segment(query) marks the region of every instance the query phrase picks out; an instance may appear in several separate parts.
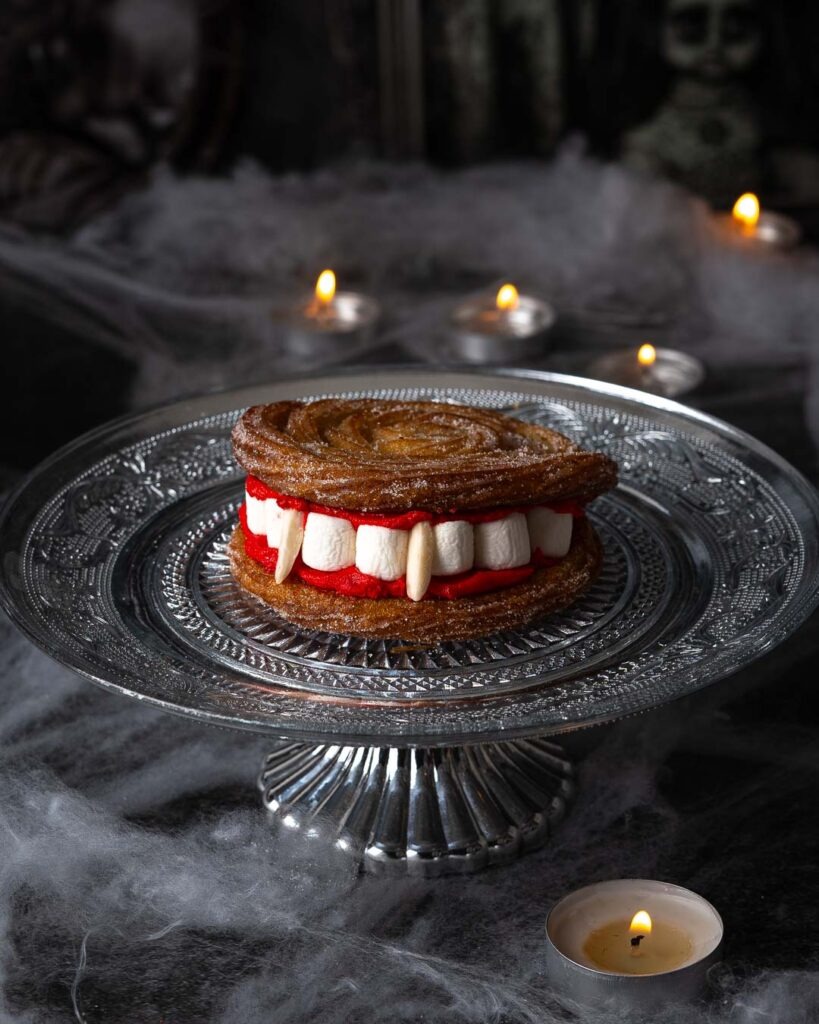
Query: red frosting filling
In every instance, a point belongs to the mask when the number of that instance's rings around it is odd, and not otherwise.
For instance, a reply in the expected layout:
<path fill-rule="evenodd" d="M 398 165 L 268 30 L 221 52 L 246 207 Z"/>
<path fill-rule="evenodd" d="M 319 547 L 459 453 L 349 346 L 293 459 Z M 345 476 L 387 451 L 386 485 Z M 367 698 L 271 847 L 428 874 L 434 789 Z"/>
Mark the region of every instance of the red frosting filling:
<path fill-rule="evenodd" d="M 474 523 L 492 521 L 516 511 L 526 512 L 530 506 L 509 507 L 481 512 L 458 512 L 454 509 L 449 516 L 439 516 L 423 511 L 389 514 L 358 514 L 320 505 L 306 500 L 278 494 L 254 477 L 247 477 L 247 492 L 258 499 L 275 498 L 282 507 L 298 509 L 306 513 L 312 511 L 346 518 L 356 526 L 367 524 L 406 529 L 420 521 L 436 523 L 456 519 Z M 509 587 L 530 577 L 537 568 L 556 565 L 561 560 L 544 556 L 538 548 L 533 553 L 530 563 L 519 567 L 499 570 L 473 569 L 454 576 L 432 578 L 425 597 L 447 599 L 478 595 Z M 373 598 L 406 597 L 405 578 L 387 581 L 362 573 L 354 566 L 334 571 L 321 571 L 305 565 L 299 553 L 289 575 L 315 587 L 349 596 Z M 268 546 L 266 537 L 252 533 L 247 526 L 246 507 L 243 502 L 239 511 L 246 553 L 272 575 L 275 571 L 279 550 Z M 547 507 L 557 512 L 569 513 L 577 517 L 585 514 L 582 504 L 572 501 L 550 503 Z"/>
<path fill-rule="evenodd" d="M 434 525 L 453 520 L 464 521 L 474 524 L 498 520 L 516 512 L 527 513 L 534 505 L 505 506 L 481 511 L 464 511 L 453 508 L 441 514 L 420 510 L 391 513 L 362 513 L 326 506 L 301 498 L 278 493 L 253 476 L 247 476 L 246 490 L 249 495 L 258 499 L 275 499 L 282 508 L 301 510 L 306 513 L 313 512 L 348 519 L 356 528 L 362 525 L 376 525 L 398 529 L 410 529 L 418 522 L 427 521 Z M 561 501 L 551 502 L 539 507 L 547 507 L 555 512 L 580 517 L 585 516 L 585 508 L 581 502 L 570 499 Z"/>

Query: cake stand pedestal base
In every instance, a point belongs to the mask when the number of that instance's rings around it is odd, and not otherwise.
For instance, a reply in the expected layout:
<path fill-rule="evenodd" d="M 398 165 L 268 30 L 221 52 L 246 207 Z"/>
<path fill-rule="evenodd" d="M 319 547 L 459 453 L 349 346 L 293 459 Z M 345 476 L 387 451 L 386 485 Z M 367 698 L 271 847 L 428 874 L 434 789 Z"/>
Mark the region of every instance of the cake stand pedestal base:
<path fill-rule="evenodd" d="M 455 747 L 410 749 L 281 743 L 266 758 L 258 781 L 266 808 L 285 826 L 359 855 L 364 871 L 431 877 L 445 874 L 473 872 L 495 864 L 508 862 L 546 842 L 554 826 L 562 819 L 574 790 L 573 769 L 560 746 L 545 740 L 535 739 Z"/>

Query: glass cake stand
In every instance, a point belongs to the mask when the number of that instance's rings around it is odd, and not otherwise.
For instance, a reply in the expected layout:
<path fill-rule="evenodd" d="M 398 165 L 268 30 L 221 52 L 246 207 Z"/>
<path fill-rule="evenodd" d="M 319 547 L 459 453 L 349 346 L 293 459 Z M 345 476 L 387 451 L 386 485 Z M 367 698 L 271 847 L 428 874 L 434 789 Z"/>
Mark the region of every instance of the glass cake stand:
<path fill-rule="evenodd" d="M 0 518 L 1 601 L 22 630 L 48 654 L 108 689 L 205 722 L 260 731 L 275 739 L 259 778 L 265 805 L 285 824 L 358 851 L 366 868 L 431 874 L 473 870 L 512 858 L 546 840 L 572 793 L 572 767 L 554 736 L 642 711 L 699 689 L 745 665 L 786 638 L 814 610 L 819 594 L 819 500 L 810 484 L 770 449 L 724 423 L 670 401 L 606 384 L 541 372 L 480 372 L 390 368 L 291 380 L 193 399 L 114 422 L 70 444 L 40 466 L 12 496 Z M 618 461 L 622 483 L 589 509 L 606 551 L 600 578 L 578 603 L 534 627 L 431 648 L 298 630 L 235 585 L 228 571 L 225 546 L 243 496 L 243 477 L 231 456 L 230 429 L 240 411 L 254 403 L 326 395 L 420 398 L 487 406 L 553 427 Z"/>

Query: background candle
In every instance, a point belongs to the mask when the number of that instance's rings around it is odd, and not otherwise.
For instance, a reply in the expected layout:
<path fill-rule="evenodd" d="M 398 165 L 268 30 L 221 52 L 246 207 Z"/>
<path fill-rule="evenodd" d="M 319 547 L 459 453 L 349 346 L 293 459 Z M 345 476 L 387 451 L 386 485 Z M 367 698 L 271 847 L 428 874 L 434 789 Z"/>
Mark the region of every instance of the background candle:
<path fill-rule="evenodd" d="M 788 248 L 794 246 L 801 238 L 801 228 L 791 217 L 762 209 L 757 196 L 753 193 L 745 193 L 736 200 L 730 215 L 721 215 L 720 222 L 725 223 L 732 238 L 774 248 Z"/>
<path fill-rule="evenodd" d="M 368 339 L 380 314 L 380 306 L 374 299 L 361 293 L 336 290 L 336 274 L 327 268 L 318 277 L 313 294 L 304 299 L 294 308 L 286 310 L 281 317 L 286 325 L 288 346 L 292 352 L 307 356 L 338 356 L 339 344 L 344 344 L 343 354 L 348 357 L 353 354 L 351 349 L 354 344 L 360 344 Z"/>
<path fill-rule="evenodd" d="M 692 952 L 691 939 L 685 932 L 669 922 L 661 920 L 654 922 L 646 911 L 638 911 L 631 920 L 625 919 L 614 921 L 595 929 L 588 937 L 583 948 L 585 955 L 599 968 L 613 972 L 636 975 L 653 974 L 677 969 L 690 959 Z"/>
<path fill-rule="evenodd" d="M 712 905 L 697 894 L 675 885 L 654 880 L 624 879 L 598 883 L 578 890 L 556 903 L 546 921 L 548 970 L 554 986 L 579 1002 L 594 1006 L 608 1002 L 643 1008 L 696 998 L 705 991 L 708 970 L 719 960 L 723 935 L 722 919 Z M 642 908 L 652 917 L 652 933 L 658 936 L 663 947 L 645 960 L 651 971 L 634 970 L 633 964 L 643 958 L 631 956 L 629 923 Z"/>
<path fill-rule="evenodd" d="M 544 353 L 546 339 L 556 320 L 554 309 L 542 299 L 520 293 L 512 283 L 506 283 L 493 295 L 471 299 L 458 306 L 452 314 L 452 345 L 457 354 L 467 362 L 482 363 L 502 362 L 510 365 L 518 360 Z"/>
<path fill-rule="evenodd" d="M 693 390 L 703 382 L 705 375 L 704 365 L 693 356 L 674 349 L 656 348 L 647 342 L 636 349 L 624 349 L 598 357 L 590 366 L 588 372 L 589 376 L 600 380 L 635 388 L 666 397 L 673 397 Z"/>

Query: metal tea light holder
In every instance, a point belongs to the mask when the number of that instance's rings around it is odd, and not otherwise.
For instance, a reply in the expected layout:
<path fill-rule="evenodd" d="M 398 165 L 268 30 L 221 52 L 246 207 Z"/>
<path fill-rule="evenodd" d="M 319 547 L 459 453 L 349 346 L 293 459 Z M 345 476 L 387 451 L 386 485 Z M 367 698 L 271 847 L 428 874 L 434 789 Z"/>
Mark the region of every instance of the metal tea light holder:
<path fill-rule="evenodd" d="M 657 348 L 650 344 L 644 344 L 637 348 L 620 350 L 600 356 L 589 365 L 588 372 L 592 378 L 636 389 L 660 396 L 671 398 L 681 396 L 697 389 L 705 379 L 705 369 L 703 363 L 692 355 L 670 348 Z"/>
<path fill-rule="evenodd" d="M 802 233 L 799 223 L 789 216 L 762 208 L 756 195 L 752 193 L 745 193 L 737 199 L 731 212 L 715 214 L 720 237 L 733 244 L 760 250 L 787 250 L 797 246 L 801 239 Z"/>
<path fill-rule="evenodd" d="M 380 304 L 370 296 L 359 292 L 336 290 L 336 275 L 329 269 L 319 275 L 313 294 L 305 297 L 293 307 L 274 310 L 274 319 L 281 324 L 284 331 L 286 346 L 291 353 L 306 358 L 337 358 L 340 350 L 348 355 L 361 349 L 371 338 L 381 314 Z"/>
<path fill-rule="evenodd" d="M 645 1012 L 670 1003 L 695 1001 L 706 994 L 710 970 L 721 960 L 724 930 L 721 916 L 708 901 L 694 892 L 666 882 L 643 879 L 616 879 L 587 886 L 567 895 L 552 908 L 546 922 L 546 960 L 550 981 L 557 990 L 583 1006 Z M 690 949 L 678 964 L 651 972 L 625 972 L 598 964 L 588 954 L 586 943 L 596 928 L 619 918 L 630 919 L 635 911 L 646 907 L 652 921 L 673 923 L 690 942 Z"/>
<path fill-rule="evenodd" d="M 430 876 L 502 864 L 546 842 L 567 808 L 574 786 L 572 765 L 558 742 L 561 733 L 634 714 L 689 693 L 737 670 L 790 635 L 819 602 L 819 496 L 799 474 L 756 440 L 708 416 L 653 396 L 593 381 L 534 371 L 475 372 L 365 368 L 347 373 L 286 380 L 189 400 L 111 424 L 65 447 L 23 482 L 0 513 L 0 601 L 24 632 L 53 657 L 114 692 L 205 723 L 261 731 L 271 738 L 260 780 L 263 802 L 279 826 L 299 832 L 305 843 L 329 842 L 358 857 L 366 870 Z M 621 487 L 594 502 L 588 513 L 604 545 L 600 577 L 573 606 L 525 629 L 430 647 L 299 630 L 239 587 L 231 577 L 226 550 L 245 488 L 232 457 L 230 433 L 237 416 L 250 405 L 340 393 L 361 397 L 422 398 L 495 408 L 558 429 L 589 449 L 605 451 L 621 465 Z"/>
<path fill-rule="evenodd" d="M 484 364 L 504 363 L 508 365 L 543 355 L 556 320 L 554 308 L 542 299 L 530 295 L 520 294 L 513 284 L 504 284 L 497 292 L 468 299 L 453 310 L 450 323 L 449 344 L 452 352 L 458 359 L 467 363 Z"/>

